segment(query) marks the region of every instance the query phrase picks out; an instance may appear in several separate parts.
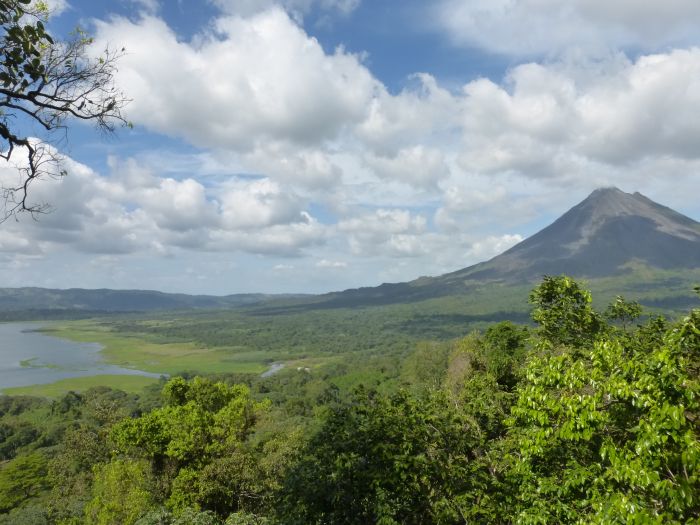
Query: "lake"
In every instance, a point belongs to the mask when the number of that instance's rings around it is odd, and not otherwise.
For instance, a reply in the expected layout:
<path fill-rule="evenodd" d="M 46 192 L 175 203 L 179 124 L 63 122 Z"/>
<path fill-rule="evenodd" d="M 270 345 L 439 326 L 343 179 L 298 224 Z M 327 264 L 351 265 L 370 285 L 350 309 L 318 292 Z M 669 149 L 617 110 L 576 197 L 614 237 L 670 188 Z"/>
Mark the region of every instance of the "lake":
<path fill-rule="evenodd" d="M 64 340 L 36 331 L 46 325 L 34 323 L 0 323 L 0 392 L 5 388 L 51 383 L 61 379 L 84 376 L 103 375 L 140 375 L 158 378 L 160 375 L 108 364 L 104 362 L 100 353 L 101 345 L 97 343 L 81 343 Z"/>

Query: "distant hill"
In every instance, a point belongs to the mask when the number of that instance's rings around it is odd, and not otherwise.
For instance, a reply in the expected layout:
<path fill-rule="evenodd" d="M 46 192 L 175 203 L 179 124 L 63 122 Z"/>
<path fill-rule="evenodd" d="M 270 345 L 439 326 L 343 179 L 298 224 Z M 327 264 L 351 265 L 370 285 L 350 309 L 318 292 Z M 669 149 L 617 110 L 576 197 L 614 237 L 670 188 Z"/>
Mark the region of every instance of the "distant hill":
<path fill-rule="evenodd" d="M 437 277 L 425 277 L 406 283 L 383 284 L 377 287 L 353 289 L 325 295 L 322 305 L 331 306 L 356 306 L 370 304 L 390 304 L 421 301 L 447 296 L 469 293 L 488 285 L 511 286 L 537 282 L 544 275 L 568 274 L 576 277 L 596 280 L 622 278 L 634 271 L 650 273 L 655 271 L 666 272 L 662 278 L 668 280 L 668 272 L 700 270 L 700 223 L 653 201 L 639 193 L 629 194 L 615 188 L 597 189 L 584 200 L 547 227 L 501 254 L 488 261 Z"/>
<path fill-rule="evenodd" d="M 144 290 L 78 289 L 48 289 L 32 287 L 24 288 L 0 288 L 0 312 L 17 311 L 29 311 L 40 313 L 44 316 L 58 310 L 82 311 L 100 313 L 125 312 L 136 312 L 160 310 L 205 309 L 247 306 L 259 304 L 273 297 L 265 294 L 240 294 L 221 296 L 175 294 Z M 299 298 L 304 296 L 280 296 L 275 297 Z"/>

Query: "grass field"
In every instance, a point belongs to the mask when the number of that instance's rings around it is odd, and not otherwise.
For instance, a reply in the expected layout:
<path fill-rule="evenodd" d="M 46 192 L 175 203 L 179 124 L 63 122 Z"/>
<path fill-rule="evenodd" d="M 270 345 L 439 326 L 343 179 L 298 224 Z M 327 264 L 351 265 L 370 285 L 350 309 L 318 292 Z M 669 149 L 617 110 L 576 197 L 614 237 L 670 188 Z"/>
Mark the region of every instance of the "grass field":
<path fill-rule="evenodd" d="M 98 376 L 81 377 L 64 379 L 53 383 L 3 389 L 3 393 L 7 395 L 27 395 L 52 398 L 59 397 L 70 391 L 80 392 L 96 386 L 106 386 L 128 392 L 139 392 L 145 387 L 160 380 L 156 378 L 130 375 L 96 375 Z"/>
<path fill-rule="evenodd" d="M 54 325 L 46 332 L 53 336 L 79 342 L 96 342 L 103 346 L 102 354 L 105 360 L 111 364 L 155 373 L 174 374 L 184 371 L 195 371 L 203 373 L 224 372 L 253 373 L 263 373 L 267 368 L 267 361 L 262 354 L 254 352 L 240 352 L 224 348 L 209 348 L 189 342 L 165 343 L 149 341 L 144 336 L 125 333 L 114 333 L 108 324 L 91 321 L 76 321 Z"/>

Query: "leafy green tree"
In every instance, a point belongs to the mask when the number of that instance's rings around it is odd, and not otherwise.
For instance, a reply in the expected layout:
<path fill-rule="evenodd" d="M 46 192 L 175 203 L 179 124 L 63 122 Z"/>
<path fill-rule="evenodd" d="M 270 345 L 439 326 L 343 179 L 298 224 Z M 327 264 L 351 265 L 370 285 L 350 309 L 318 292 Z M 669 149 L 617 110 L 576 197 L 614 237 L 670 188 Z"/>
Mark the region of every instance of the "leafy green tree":
<path fill-rule="evenodd" d="M 528 329 L 508 321 L 504 321 L 489 327 L 484 334 L 481 353 L 485 362 L 486 371 L 491 374 L 499 385 L 507 390 L 512 390 L 518 381 L 519 370 L 524 361 L 529 333 Z"/>
<path fill-rule="evenodd" d="M 160 508 L 156 509 L 152 509 L 138 519 L 134 525 L 171 525 L 173 520 L 171 512 L 164 508 Z"/>
<path fill-rule="evenodd" d="M 521 523 L 700 523 L 700 438 L 698 426 L 700 391 L 696 364 L 700 353 L 700 311 L 696 310 L 676 326 L 666 332 L 660 343 L 655 338 L 633 339 L 607 334 L 583 350 L 533 356 L 530 360 L 508 423 L 513 446 L 511 475 L 515 492 L 512 520 Z M 576 338 L 568 341 L 578 345 L 599 331 L 588 311 L 588 295 L 573 287 L 582 300 L 566 303 L 574 312 L 558 311 L 557 318 L 566 320 L 563 326 L 574 324 Z M 560 342 L 563 337 L 558 329 L 546 332 Z M 582 326 L 589 326 L 590 334 L 583 333 Z M 639 348 L 643 340 L 650 346 Z"/>
<path fill-rule="evenodd" d="M 403 376 L 412 383 L 430 388 L 434 388 L 440 386 L 444 381 L 448 366 L 448 361 L 450 350 L 450 345 L 445 343 L 431 342 L 421 342 L 416 345 L 414 352 L 407 358 L 403 364 Z"/>
<path fill-rule="evenodd" d="M 475 428 L 487 441 L 501 437 L 505 429 L 504 420 L 515 398 L 513 391 L 519 379 L 525 358 L 525 351 L 528 338 L 528 330 L 508 322 L 494 324 L 482 335 L 476 332 L 455 342 L 450 359 L 450 365 L 445 386 L 453 397 L 453 401 L 466 416 L 476 423 Z"/>
<path fill-rule="evenodd" d="M 265 517 L 243 512 L 238 512 L 230 515 L 225 521 L 224 525 L 267 525 L 270 523 L 269 519 Z"/>
<path fill-rule="evenodd" d="M 119 459 L 106 464 L 97 469 L 95 480 L 92 491 L 93 497 L 85 510 L 85 525 L 133 525 L 153 504 L 152 490 L 149 465 L 146 461 L 124 460 Z"/>
<path fill-rule="evenodd" d="M 132 457 L 148 459 L 158 480 L 158 499 L 178 515 L 188 509 L 217 511 L 225 515 L 241 507 L 241 497 L 236 491 L 237 483 L 246 477 L 251 468 L 251 459 L 245 451 L 244 443 L 252 431 L 257 418 L 268 409 L 268 402 L 257 403 L 253 400 L 248 387 L 241 385 L 229 385 L 197 377 L 190 381 L 180 378 L 171 379 L 162 390 L 167 405 L 137 418 L 123 420 L 115 425 L 111 432 L 111 438 L 118 452 Z"/>
<path fill-rule="evenodd" d="M 280 520 L 284 523 L 325 524 L 377 524 L 462 523 L 473 510 L 474 496 L 486 482 L 488 475 L 477 460 L 481 443 L 468 418 L 463 417 L 446 395 L 437 393 L 427 398 L 418 398 L 402 390 L 389 397 L 360 389 L 351 401 L 330 409 L 322 427 L 308 445 L 305 456 L 289 475 L 284 489 Z"/>
<path fill-rule="evenodd" d="M 38 177 L 62 174 L 60 157 L 50 145 L 51 133 L 64 127 L 67 117 L 93 122 L 102 130 L 111 131 L 116 123 L 125 123 L 120 111 L 126 102 L 125 97 L 114 87 L 113 78 L 116 61 L 121 53 L 107 50 L 98 58 L 91 58 L 87 50 L 93 41 L 80 32 L 73 40 L 62 42 L 55 41 L 45 28 L 49 13 L 46 2 L 27 0 L 0 0 L 0 23 L 3 35 L 0 39 L 0 140 L 3 144 L 1 157 L 7 160 L 14 159 L 16 150 L 20 149 L 24 164 L 16 183 L 2 188 L 5 199 L 4 216 L 0 214 L 0 220 L 22 211 L 33 213 L 44 211 L 47 205 L 34 203 L 28 200 L 28 188 Z M 30 138 L 29 133 L 36 134 L 37 128 L 45 132 L 44 141 Z"/>
<path fill-rule="evenodd" d="M 158 509 L 149 512 L 137 521 L 134 525 L 268 525 L 269 521 L 267 518 L 244 512 L 237 512 L 230 515 L 225 521 L 220 520 L 216 514 L 210 511 L 205 511 L 201 512 L 193 509 L 187 509 L 183 511 L 179 517 L 175 517 L 170 512 L 165 509 Z"/>
<path fill-rule="evenodd" d="M 77 428 L 71 429 L 67 432 L 48 464 L 48 481 L 52 488 L 46 505 L 53 520 L 59 520 L 82 516 L 84 507 L 92 497 L 92 486 L 94 475 L 94 468 L 97 464 L 107 462 L 110 457 L 104 431 L 83 425 Z"/>
<path fill-rule="evenodd" d="M 614 302 L 609 305 L 605 313 L 605 317 L 610 320 L 619 322 L 622 326 L 623 330 L 627 331 L 629 325 L 641 316 L 643 312 L 642 306 L 637 301 L 626 301 L 623 297 L 618 295 L 614 301 Z"/>
<path fill-rule="evenodd" d="M 5 514 L 0 514 L 0 525 L 48 525 L 52 523 L 43 505 L 38 504 L 19 507 L 14 509 L 10 512 Z"/>
<path fill-rule="evenodd" d="M 532 291 L 529 298 L 531 302 L 535 307 L 532 313 L 532 318 L 540 327 L 541 341 L 554 346 L 563 345 L 575 347 L 581 347 L 591 344 L 599 334 L 604 325 L 600 317 L 592 308 L 591 294 L 570 277 L 563 276 L 545 276 L 541 284 Z"/>
<path fill-rule="evenodd" d="M 0 467 L 0 512 L 6 512 L 36 495 L 47 487 L 46 477 L 47 471 L 47 459 L 40 451 L 20 456 Z"/>

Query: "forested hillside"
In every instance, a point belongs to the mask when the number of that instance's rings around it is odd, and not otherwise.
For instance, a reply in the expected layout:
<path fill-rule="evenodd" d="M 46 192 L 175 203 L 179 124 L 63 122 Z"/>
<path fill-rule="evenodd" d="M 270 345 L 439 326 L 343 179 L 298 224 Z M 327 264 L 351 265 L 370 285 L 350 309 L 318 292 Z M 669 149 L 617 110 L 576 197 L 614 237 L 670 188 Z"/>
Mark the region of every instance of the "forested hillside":
<path fill-rule="evenodd" d="M 303 524 L 612 523 L 700 523 L 700 381 L 700 308 L 675 321 L 646 313 L 639 304 L 617 297 L 604 309 L 594 310 L 590 293 L 572 278 L 547 276 L 529 295 L 536 328 L 505 321 L 446 343 L 422 343 L 395 369 L 385 369 L 369 383 L 338 381 L 330 368 L 320 377 L 312 370 L 285 370 L 267 379 L 252 375 L 177 376 L 136 396 L 100 387 L 52 401 L 27 397 L 0 397 L 0 512 L 0 524 Z"/>

